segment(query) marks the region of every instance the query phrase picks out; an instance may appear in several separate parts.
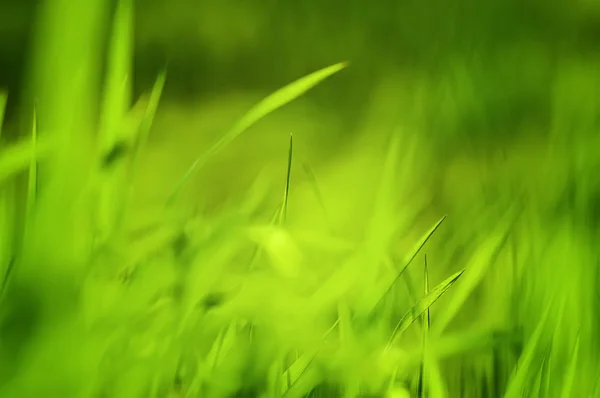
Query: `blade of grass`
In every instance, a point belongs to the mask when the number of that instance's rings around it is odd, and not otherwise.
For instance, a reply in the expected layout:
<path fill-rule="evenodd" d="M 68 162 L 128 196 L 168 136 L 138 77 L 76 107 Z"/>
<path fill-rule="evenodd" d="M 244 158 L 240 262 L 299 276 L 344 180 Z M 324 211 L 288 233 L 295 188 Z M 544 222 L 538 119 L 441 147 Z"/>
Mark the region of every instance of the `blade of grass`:
<path fill-rule="evenodd" d="M 545 353 L 543 361 L 542 368 L 540 375 L 540 398 L 548 397 L 551 393 L 551 376 L 552 354 L 552 344 L 550 343 Z"/>
<path fill-rule="evenodd" d="M 34 146 L 32 138 L 25 139 L 13 144 L 6 146 L 0 153 L 0 185 L 10 178 L 17 174 L 26 170 L 30 167 L 32 160 L 35 159 L 39 162 L 50 156 L 54 147 L 49 140 L 38 137 Z"/>
<path fill-rule="evenodd" d="M 158 76 L 150 93 L 145 111 L 139 125 L 136 126 L 137 136 L 136 142 L 137 142 L 134 153 L 134 164 L 133 171 L 137 169 L 139 156 L 144 149 L 148 139 L 149 135 L 162 95 L 166 81 L 166 72 L 162 71 Z"/>
<path fill-rule="evenodd" d="M 27 230 L 30 226 L 32 221 L 32 217 L 37 197 L 37 180 L 38 176 L 37 165 L 37 160 L 34 156 L 30 158 L 27 186 L 27 190 L 25 224 L 25 234 L 29 233 Z M 32 152 L 36 154 L 37 140 L 38 135 L 37 126 L 37 115 L 34 109 L 31 137 Z"/>
<path fill-rule="evenodd" d="M 108 68 L 102 109 L 100 135 L 102 151 L 107 151 L 115 145 L 120 139 L 119 135 L 125 115 L 130 106 L 131 96 L 131 83 L 129 77 L 131 70 L 132 38 L 133 13 L 131 0 L 119 0 L 115 11 L 109 47 Z"/>
<path fill-rule="evenodd" d="M 575 396 L 574 391 L 574 386 L 575 376 L 577 372 L 577 364 L 579 356 L 580 342 L 580 338 L 578 334 L 573 348 L 573 352 L 571 357 L 563 380 L 561 393 L 560 398 L 569 398 Z"/>
<path fill-rule="evenodd" d="M 553 301 L 549 301 L 533 333 L 530 337 L 520 358 L 519 363 L 510 379 L 504 398 L 518 398 L 522 397 L 527 388 L 530 381 L 529 379 L 536 370 L 532 367 L 539 364 L 536 354 L 539 348 L 543 335 L 547 328 L 547 321 L 553 308 Z"/>
<path fill-rule="evenodd" d="M 102 165 L 107 172 L 100 184 L 100 190 L 98 194 L 99 206 L 95 227 L 100 235 L 101 240 L 108 239 L 118 227 L 120 216 L 123 211 L 124 197 L 128 185 L 126 179 L 126 171 L 124 162 L 119 162 L 127 152 L 127 145 L 123 136 L 123 129 L 126 115 L 131 104 L 132 90 L 129 76 L 131 72 L 133 14 L 131 0 L 119 0 L 112 20 L 112 30 L 109 46 L 108 63 L 105 88 L 101 112 L 99 139 L 100 152 L 103 157 Z"/>
<path fill-rule="evenodd" d="M 128 140 L 135 143 L 133 150 L 129 180 L 131 182 L 135 181 L 139 167 L 141 155 L 147 143 L 153 121 L 155 117 L 166 80 L 166 72 L 162 71 L 158 76 L 148 98 L 147 102 L 139 100 L 136 109 L 139 105 L 140 110 L 145 105 L 144 113 L 139 120 L 135 120 L 137 113 L 135 107 L 132 114 L 130 126 L 125 127 L 131 131 L 126 132 L 131 138 Z M 130 183 L 126 195 L 125 202 L 122 207 L 125 209 L 130 209 L 135 193 L 135 184 Z M 130 220 L 126 219 L 131 213 L 125 210 L 122 214 L 121 223 L 126 225 Z"/>
<path fill-rule="evenodd" d="M 270 220 L 269 225 L 271 232 L 275 232 L 279 231 L 272 227 L 279 225 L 280 227 L 285 221 L 287 217 L 287 210 L 291 178 L 291 174 L 293 155 L 293 135 L 290 133 L 286 178 L 286 182 L 284 190 L 284 195 L 282 203 L 277 208 Z M 255 248 L 248 264 L 248 269 L 253 269 L 263 253 L 265 246 L 258 245 L 259 242 L 255 242 L 258 244 Z M 287 231 L 286 233 L 286 239 L 287 237 Z"/>
<path fill-rule="evenodd" d="M 487 270 L 494 262 L 504 247 L 509 238 L 512 227 L 516 220 L 517 213 L 511 211 L 501 220 L 493 233 L 485 241 L 473 256 L 468 265 L 460 287 L 458 287 L 452 296 L 447 308 L 441 313 L 437 319 L 432 333 L 439 336 L 459 311 L 462 306 L 479 283 L 484 276 Z"/>
<path fill-rule="evenodd" d="M 322 81 L 347 67 L 347 63 L 338 63 L 315 72 L 297 80 L 294 82 L 278 90 L 264 99 L 252 108 L 228 131 L 207 151 L 197 158 L 177 185 L 168 200 L 166 205 L 170 205 L 177 197 L 181 189 L 193 175 L 197 169 L 201 167 L 213 156 L 229 144 L 250 127 L 266 116 L 297 98 Z"/>
<path fill-rule="evenodd" d="M 422 334 L 423 354 L 422 360 L 419 369 L 419 373 L 417 389 L 417 393 L 418 397 L 423 397 L 427 396 L 426 385 L 424 378 L 425 378 L 425 364 L 426 360 L 425 356 L 428 351 L 428 336 L 430 325 L 430 310 L 428 307 L 423 316 L 423 330 Z M 427 296 L 429 293 L 429 280 L 427 258 L 425 254 L 424 261 L 424 296 Z"/>
<path fill-rule="evenodd" d="M 321 350 L 322 346 L 309 351 L 308 351 L 299 356 L 294 363 L 286 369 L 282 378 L 284 383 L 282 390 L 286 392 L 282 396 L 284 397 L 289 396 L 294 387 L 306 373 Z M 329 336 L 340 324 L 340 320 L 338 319 L 331 328 L 326 331 L 323 337 L 324 342 Z"/>
<path fill-rule="evenodd" d="M 293 136 L 294 135 L 290 134 L 289 144 L 288 157 L 286 177 L 286 181 L 283 200 L 279 217 L 278 222 L 280 225 L 285 223 L 287 218 L 287 214 L 289 195 L 291 178 L 291 174 L 293 155 Z"/>
<path fill-rule="evenodd" d="M 378 307 L 382 303 L 385 298 L 391 291 L 396 283 L 403 274 L 404 272 L 428 241 L 441 225 L 446 218 L 444 215 L 432 228 L 424 234 L 424 235 L 414 247 L 413 249 L 405 259 L 401 267 L 394 278 L 380 297 L 376 303 L 372 306 L 372 310 Z"/>
<path fill-rule="evenodd" d="M 424 364 L 425 384 L 422 397 L 441 398 L 445 398 L 447 395 L 447 389 L 444 383 L 440 368 L 438 364 L 438 360 L 430 345 L 426 345 L 424 352 Z"/>
<path fill-rule="evenodd" d="M 450 277 L 434 288 L 430 293 L 425 296 L 412 308 L 402 317 L 393 331 L 386 348 L 387 351 L 395 341 L 398 335 L 400 335 L 420 316 L 444 294 L 463 274 L 466 270 L 461 270 Z"/>
<path fill-rule="evenodd" d="M 14 214 L 12 210 L 12 192 L 13 186 L 8 187 L 4 187 L 0 183 L 0 271 L 2 276 L 0 286 L 0 302 L 2 302 L 10 276 L 14 262 L 14 258 L 11 249 L 13 236 L 11 227 Z M 7 92 L 0 92 L 0 156 L 3 152 L 1 142 L 4 118 L 7 101 Z"/>

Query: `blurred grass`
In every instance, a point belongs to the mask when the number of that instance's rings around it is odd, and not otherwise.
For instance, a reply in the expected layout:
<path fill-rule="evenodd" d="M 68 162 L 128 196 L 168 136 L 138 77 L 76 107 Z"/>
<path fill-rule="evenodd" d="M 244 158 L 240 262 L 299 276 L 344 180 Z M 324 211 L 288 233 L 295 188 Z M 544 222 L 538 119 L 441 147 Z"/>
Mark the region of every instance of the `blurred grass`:
<path fill-rule="evenodd" d="M 37 48 L 31 80 L 37 103 L 27 136 L 0 144 L 0 268 L 3 275 L 0 306 L 0 396 L 5 397 L 366 397 L 578 397 L 598 395 L 598 258 L 594 214 L 598 192 L 594 68 L 576 59 L 552 70 L 552 87 L 536 81 L 535 67 L 510 88 L 493 77 L 511 78 L 520 65 L 498 62 L 496 71 L 459 58 L 440 76 L 414 69 L 389 72 L 364 100 L 364 114 L 353 135 L 335 132 L 319 141 L 319 128 L 308 132 L 295 122 L 312 115 L 328 127 L 299 97 L 346 66 L 338 63 L 310 74 L 255 102 L 253 98 L 185 110 L 171 120 L 161 110 L 167 74 L 155 70 L 155 86 L 135 103 L 132 73 L 133 4 L 120 0 L 115 10 L 100 0 L 84 5 L 63 0 L 45 5 L 40 14 Z M 521 84 L 549 91 L 549 115 L 525 120 L 511 110 L 531 111 L 525 103 L 511 104 Z M 474 129 L 505 137 L 479 144 L 464 130 L 472 117 Z M 165 207 L 177 180 L 191 188 Z M 104 24 L 111 26 L 108 53 L 102 53 Z M 328 140 L 338 152 L 310 151 Z M 263 164 L 263 174 L 253 173 L 255 164 Z"/>

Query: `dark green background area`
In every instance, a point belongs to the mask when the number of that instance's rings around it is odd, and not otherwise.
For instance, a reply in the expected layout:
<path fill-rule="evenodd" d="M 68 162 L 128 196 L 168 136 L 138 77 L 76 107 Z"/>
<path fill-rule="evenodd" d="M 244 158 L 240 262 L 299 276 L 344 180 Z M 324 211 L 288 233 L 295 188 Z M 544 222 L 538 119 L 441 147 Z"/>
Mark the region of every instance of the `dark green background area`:
<path fill-rule="evenodd" d="M 550 88 L 559 60 L 585 58 L 600 53 L 600 11 L 590 3 L 562 1 L 437 1 L 341 1 L 335 0 L 271 1 L 194 1 L 190 0 L 162 1 L 138 1 L 135 61 L 137 92 L 150 88 L 158 69 L 168 65 L 169 79 L 165 94 L 167 99 L 185 100 L 208 98 L 216 93 L 231 90 L 269 92 L 287 82 L 326 65 L 345 60 L 352 61 L 352 67 L 329 84 L 309 94 L 316 103 L 341 114 L 349 131 L 360 119 L 369 90 L 390 70 L 416 70 L 431 77 L 432 85 L 445 78 L 457 59 L 464 64 L 474 87 L 478 105 L 475 110 L 459 103 L 459 115 L 449 122 L 439 110 L 443 105 L 432 101 L 428 104 L 432 134 L 443 129 L 445 135 L 458 132 L 474 139 L 516 133 L 521 124 L 533 122 L 542 128 L 550 122 Z M 7 87 L 13 95 L 20 91 L 37 1 L 4 1 L 0 6 L 0 87 Z"/>

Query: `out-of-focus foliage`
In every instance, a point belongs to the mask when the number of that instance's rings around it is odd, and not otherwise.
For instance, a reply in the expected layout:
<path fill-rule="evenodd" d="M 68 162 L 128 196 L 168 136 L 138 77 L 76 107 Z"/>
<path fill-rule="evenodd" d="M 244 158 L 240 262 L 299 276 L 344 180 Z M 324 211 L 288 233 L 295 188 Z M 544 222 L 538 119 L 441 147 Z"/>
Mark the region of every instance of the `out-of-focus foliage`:
<path fill-rule="evenodd" d="M 424 1 L 240 1 L 158 0 L 144 2 L 48 0 L 35 4 L 11 0 L 0 3 L 0 86 L 9 90 L 6 124 L 0 140 L 0 397 L 230 397 L 374 396 L 463 397 L 599 397 L 598 221 L 600 196 L 598 118 L 600 9 L 590 1 Z M 350 66 L 342 71 L 335 66 L 276 93 L 277 88 L 326 66 L 347 60 Z"/>

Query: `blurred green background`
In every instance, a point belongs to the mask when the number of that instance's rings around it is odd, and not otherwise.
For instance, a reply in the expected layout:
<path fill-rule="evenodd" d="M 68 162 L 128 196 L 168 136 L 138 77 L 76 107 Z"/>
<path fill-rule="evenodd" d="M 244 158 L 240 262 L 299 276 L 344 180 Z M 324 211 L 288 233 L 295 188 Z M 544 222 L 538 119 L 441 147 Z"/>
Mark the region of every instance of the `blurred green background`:
<path fill-rule="evenodd" d="M 598 365 L 597 310 L 598 223 L 600 216 L 600 117 L 600 6 L 592 1 L 453 1 L 392 1 L 290 0 L 238 1 L 151 0 L 135 4 L 134 97 L 151 88 L 159 71 L 166 67 L 168 78 L 139 176 L 137 211 L 142 215 L 154 206 L 160 206 L 191 163 L 257 101 L 278 88 L 313 71 L 344 60 L 351 65 L 304 96 L 265 118 L 212 160 L 187 189 L 186 204 L 213 210 L 262 189 L 271 202 L 265 208 L 270 210 L 280 203 L 285 179 L 289 133 L 295 134 L 294 166 L 289 226 L 312 228 L 332 226 L 337 236 L 359 242 L 371 220 L 390 136 L 401 137 L 397 160 L 398 175 L 389 191 L 394 203 L 373 224 L 383 229 L 398 221 L 404 227 L 396 249 L 404 254 L 422 233 L 445 213 L 450 218 L 428 251 L 432 264 L 429 276 L 435 284 L 467 265 L 471 273 L 453 300 L 433 309 L 433 318 L 456 328 L 480 326 L 517 332 L 522 346 L 532 345 L 543 363 L 546 340 L 538 344 L 540 334 L 555 346 L 554 374 L 565 374 L 565 360 L 580 341 L 583 354 L 569 369 L 577 369 L 579 380 L 590 381 Z M 29 64 L 39 2 L 8 0 L 0 2 L 0 88 L 9 89 L 8 138 L 30 129 L 28 115 L 34 104 L 31 68 L 43 75 L 43 65 Z M 495 373 L 482 370 L 476 353 L 444 362 L 444 375 L 451 391 L 460 391 L 461 383 L 494 374 L 503 388 L 510 372 L 515 358 L 528 355 L 527 349 L 494 348 Z M 320 211 L 308 172 L 299 172 L 307 164 L 313 169 L 330 210 L 327 220 Z M 506 221 L 517 206 L 524 214 L 514 226 Z M 63 83 L 78 66 L 64 61 Z M 520 246 L 505 244 L 509 229 Z M 545 321 L 551 303 L 562 306 Z M 65 0 L 47 0 L 50 9 Z M 499 265 L 485 273 L 497 256 Z M 456 341 L 468 341 L 467 332 Z M 499 256 L 494 245 L 504 247 Z"/>
<path fill-rule="evenodd" d="M 583 225 L 596 227 L 598 214 L 598 140 L 600 88 L 600 6 L 592 1 L 471 1 L 343 1 L 339 0 L 255 1 L 150 0 L 136 4 L 134 64 L 135 96 L 151 87 L 158 72 L 166 66 L 169 75 L 151 139 L 140 184 L 144 203 L 162 203 L 174 181 L 183 174 L 193 159 L 259 99 L 288 82 L 334 62 L 349 61 L 352 66 L 252 128 L 208 167 L 188 194 L 191 201 L 206 201 L 208 206 L 218 206 L 226 199 L 244 193 L 266 168 L 271 189 L 279 191 L 284 175 L 289 133 L 296 136 L 296 156 L 312 166 L 337 204 L 350 197 L 360 202 L 356 190 L 366 191 L 375 159 L 381 158 L 387 137 L 400 127 L 407 138 L 405 169 L 409 169 L 416 189 L 406 191 L 420 207 L 430 207 L 431 220 L 446 212 L 459 221 L 466 211 L 501 198 L 510 202 L 509 188 L 527 189 L 547 217 L 561 217 L 561 210 L 577 196 Z M 13 131 L 28 127 L 29 119 L 19 117 L 32 106 L 27 81 L 38 2 L 7 0 L 0 3 L 0 85 L 10 92 L 7 120 Z M 359 205 L 340 206 L 340 220 L 349 214 L 364 215 Z M 297 173 L 295 189 L 302 193 L 301 176 Z M 312 200 L 299 194 L 297 202 Z"/>
<path fill-rule="evenodd" d="M 136 3 L 135 79 L 138 93 L 151 85 L 159 68 L 169 65 L 169 80 L 165 93 L 167 100 L 177 101 L 208 100 L 226 91 L 265 93 L 299 76 L 341 60 L 351 60 L 352 68 L 329 84 L 308 95 L 316 105 L 340 116 L 344 134 L 351 134 L 368 109 L 365 105 L 370 92 L 377 83 L 398 72 L 415 72 L 436 89 L 422 105 L 427 111 L 427 134 L 460 136 L 461 146 L 465 135 L 482 145 L 493 137 L 512 137 L 526 123 L 546 128 L 550 122 L 553 82 L 565 60 L 580 61 L 598 57 L 600 34 L 600 7 L 592 1 L 502 1 L 482 2 L 463 0 L 452 2 L 416 1 L 252 1 L 152 0 Z M 0 86 L 8 87 L 12 94 L 20 93 L 37 2 L 6 0 L 0 6 Z M 471 93 L 457 92 L 465 90 L 463 73 L 471 82 Z"/>
<path fill-rule="evenodd" d="M 350 67 L 250 129 L 203 170 L 187 192 L 188 202 L 213 208 L 244 196 L 258 177 L 263 177 L 272 201 L 276 204 L 284 177 L 289 133 L 295 134 L 295 159 L 312 167 L 331 203 L 336 203 L 338 227 L 358 230 L 368 216 L 369 200 L 363 198 L 377 180 L 377 171 L 389 135 L 403 135 L 402 166 L 411 177 L 399 183 L 398 201 L 424 215 L 423 226 L 448 213 L 457 225 L 482 209 L 513 200 L 515 190 L 524 191 L 546 219 L 562 218 L 565 209 L 576 205 L 580 225 L 596 231 L 600 192 L 596 168 L 599 164 L 600 38 L 600 6 L 591 0 L 515 1 L 399 1 L 283 0 L 255 1 L 149 0 L 135 4 L 134 79 L 135 98 L 151 87 L 158 72 L 167 67 L 168 77 L 140 178 L 141 203 L 150 207 L 162 203 L 175 182 L 201 152 L 262 97 L 285 84 L 322 67 L 341 61 L 350 61 Z M 42 2 L 6 0 L 0 3 L 0 86 L 9 89 L 8 123 L 13 131 L 29 129 L 29 118 L 20 117 L 32 108 L 28 74 L 36 14 Z M 307 177 L 295 168 L 293 187 L 299 223 L 312 221 L 315 197 L 306 186 Z"/>

